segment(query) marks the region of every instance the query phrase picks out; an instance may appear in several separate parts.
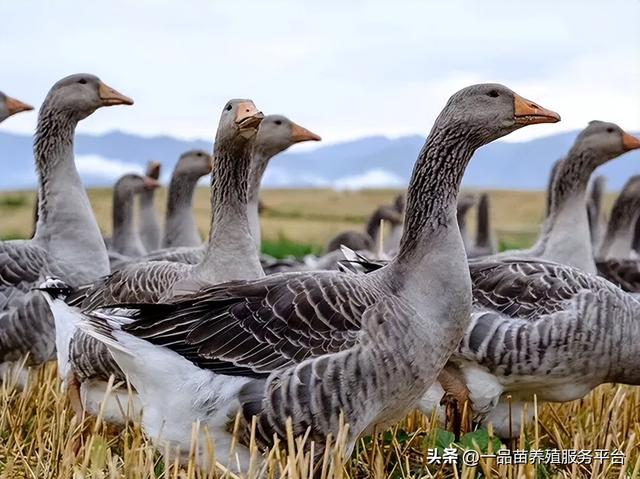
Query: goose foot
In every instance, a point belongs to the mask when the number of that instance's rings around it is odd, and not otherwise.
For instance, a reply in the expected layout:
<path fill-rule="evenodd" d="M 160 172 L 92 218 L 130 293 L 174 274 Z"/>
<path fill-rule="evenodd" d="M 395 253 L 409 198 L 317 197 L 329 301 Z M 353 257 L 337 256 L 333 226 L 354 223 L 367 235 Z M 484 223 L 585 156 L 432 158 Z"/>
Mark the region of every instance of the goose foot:
<path fill-rule="evenodd" d="M 445 406 L 446 413 L 446 424 L 450 424 L 456 440 L 459 440 L 462 434 L 469 432 L 472 428 L 472 416 L 470 406 L 470 392 L 466 385 L 462 373 L 458 367 L 448 362 L 439 375 L 438 379 L 445 393 L 441 401 L 441 405 Z"/>

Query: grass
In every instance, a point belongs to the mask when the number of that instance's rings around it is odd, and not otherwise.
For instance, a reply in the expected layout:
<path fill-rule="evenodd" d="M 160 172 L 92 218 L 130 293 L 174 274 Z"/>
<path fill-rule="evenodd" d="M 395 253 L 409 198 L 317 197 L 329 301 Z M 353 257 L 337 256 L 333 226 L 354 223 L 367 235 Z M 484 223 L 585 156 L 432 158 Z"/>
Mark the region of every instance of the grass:
<path fill-rule="evenodd" d="M 559 465 L 550 464 L 500 465 L 497 458 L 482 458 L 476 466 L 470 467 L 463 464 L 428 464 L 428 448 L 436 448 L 441 456 L 448 447 L 462 455 L 465 450 L 473 449 L 483 454 L 497 454 L 504 445 L 487 430 L 480 430 L 464 435 L 457 443 L 450 432 L 436 427 L 431 419 L 415 411 L 393 428 L 360 439 L 354 452 L 344 464 L 339 440 L 326 459 L 324 478 L 420 478 L 424 477 L 459 478 L 640 478 L 640 390 L 626 386 L 606 385 L 598 388 L 584 399 L 564 404 L 547 404 L 536 409 L 536 420 L 524 430 L 511 449 L 526 450 L 550 449 L 567 450 L 618 450 L 625 453 L 625 464 L 602 463 Z M 19 391 L 6 382 L 0 389 L 0 478 L 71 478 L 194 479 L 232 476 L 213 468 L 207 471 L 200 470 L 192 463 L 182 466 L 166 462 L 148 441 L 138 423 L 118 428 L 92 418 L 80 419 L 73 414 L 57 378 L 55 365 L 51 364 L 37 371 L 25 391 Z M 309 460 L 300 449 L 300 442 L 292 441 L 267 455 L 266 463 L 273 474 L 279 470 L 282 478 L 301 479 L 308 477 Z"/>

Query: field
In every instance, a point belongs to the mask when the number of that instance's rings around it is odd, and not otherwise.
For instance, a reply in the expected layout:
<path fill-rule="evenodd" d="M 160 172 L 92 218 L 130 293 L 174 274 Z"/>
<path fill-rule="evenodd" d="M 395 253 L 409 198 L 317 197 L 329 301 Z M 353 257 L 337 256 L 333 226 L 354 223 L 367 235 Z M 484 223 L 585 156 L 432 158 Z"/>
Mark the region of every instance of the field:
<path fill-rule="evenodd" d="M 445 477 L 466 478 L 485 477 L 530 478 L 560 477 L 607 478 L 640 477 L 640 389 L 606 384 L 581 400 L 563 404 L 545 404 L 535 408 L 537 419 L 522 432 L 519 440 L 509 445 L 512 449 L 580 451 L 601 449 L 621 451 L 626 456 L 623 466 L 612 461 L 567 464 L 545 463 L 534 465 L 503 465 L 497 457 L 482 458 L 477 466 L 428 464 L 427 449 L 437 447 L 440 453 L 451 444 L 460 453 L 469 448 L 493 455 L 501 445 L 487 430 L 470 433 L 455 442 L 453 435 L 416 412 L 394 428 L 361 440 L 356 450 L 344 467 L 328 455 L 326 477 L 393 478 Z M 79 420 L 73 413 L 60 389 L 53 364 L 39 371 L 27 390 L 20 392 L 7 383 L 0 387 L 0 477 L 51 478 L 189 478 L 216 477 L 214 471 L 202 472 L 192 466 L 182 467 L 165 463 L 135 424 L 119 429 L 89 419 Z M 263 219 L 265 250 L 278 256 L 319 251 L 331 236 L 345 229 L 360 229 L 368 214 L 380 203 L 391 201 L 396 191 L 337 192 L 325 190 L 266 190 L 262 196 L 266 209 Z M 543 213 L 543 193 L 537 192 L 491 191 L 493 224 L 502 247 L 526 246 L 534 239 Z M 33 193 L 13 192 L 0 195 L 0 235 L 5 239 L 29 236 L 32 226 Z M 272 472 L 281 471 L 281 477 L 302 478 L 309 476 L 306 459 L 296 449 L 295 444 L 288 444 L 280 455 L 273 453 L 269 460 Z M 92 190 L 89 195 L 104 233 L 110 233 L 110 190 Z M 200 228 L 205 234 L 208 222 L 208 192 L 202 188 L 197 192 L 196 210 Z M 229 474 L 219 473 L 219 477 L 233 477 Z M 473 212 L 469 220 L 473 231 Z"/>

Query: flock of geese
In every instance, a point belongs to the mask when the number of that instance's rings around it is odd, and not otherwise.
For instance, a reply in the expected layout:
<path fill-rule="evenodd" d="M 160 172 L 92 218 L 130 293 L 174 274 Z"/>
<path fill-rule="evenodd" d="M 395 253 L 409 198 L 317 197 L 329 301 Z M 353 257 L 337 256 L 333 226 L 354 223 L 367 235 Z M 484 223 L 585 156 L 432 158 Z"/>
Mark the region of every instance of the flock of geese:
<path fill-rule="evenodd" d="M 35 366 L 57 358 L 59 376 L 78 414 L 102 414 L 116 424 L 140 416 L 145 432 L 162 453 L 187 461 L 195 425 L 204 445 L 206 433 L 215 439 L 215 459 L 236 472 L 248 471 L 252 458 L 246 443 L 232 434 L 237 415 L 242 438 L 253 437 L 263 448 L 286 436 L 288 419 L 295 435 L 308 433 L 319 459 L 329 436 L 336 436 L 342 421 L 349 423 L 347 453 L 361 434 L 396 422 L 417 406 L 429 413 L 452 401 L 458 407 L 467 401 L 476 425 L 491 423 L 501 437 L 519 433 L 527 401 L 567 401 L 582 397 L 601 383 L 640 384 L 640 303 L 633 297 L 640 289 L 636 226 L 640 207 L 640 177 L 632 176 L 614 204 L 608 225 L 602 225 L 600 180 L 588 194 L 590 178 L 596 167 L 640 146 L 640 141 L 612 123 L 592 120 L 551 174 L 547 215 L 537 242 L 528 250 L 497 252 L 489 227 L 488 196 L 478 200 L 479 228 L 475 243 L 467 235 L 464 217 L 476 198 L 458 194 L 464 171 L 477 148 L 532 124 L 559 122 L 560 116 L 498 84 L 475 84 L 453 94 L 439 114 L 416 161 L 406 195 L 376 210 L 364 231 L 345 232 L 330 242 L 326 255 L 313 261 L 275 261 L 260 255 L 259 183 L 270 159 L 295 143 L 320 140 L 319 136 L 281 115 L 263 115 L 250 99 L 229 100 L 221 112 L 212 154 L 191 150 L 180 157 L 171 178 L 164 230 L 154 215 L 154 190 L 158 186 L 159 164 L 151 163 L 145 175 L 126 175 L 114 186 L 113 237 L 103 239 L 74 162 L 74 134 L 77 124 L 101 107 L 134 103 L 90 74 L 75 74 L 54 84 L 40 109 L 33 147 L 39 182 L 36 228 L 32 239 L 0 242 L 0 359 L 4 374 L 25 375 L 18 365 Z M 208 240 L 203 243 L 196 228 L 192 208 L 194 190 L 200 177 L 211 174 L 211 222 Z M 0 120 L 31 107 L 1 94 Z M 391 224 L 383 260 L 376 253 L 381 219 Z M 205 447 L 197 452 L 198 463 L 207 468 L 214 459 Z M 134 221 L 135 197 L 139 197 L 138 222 Z"/>

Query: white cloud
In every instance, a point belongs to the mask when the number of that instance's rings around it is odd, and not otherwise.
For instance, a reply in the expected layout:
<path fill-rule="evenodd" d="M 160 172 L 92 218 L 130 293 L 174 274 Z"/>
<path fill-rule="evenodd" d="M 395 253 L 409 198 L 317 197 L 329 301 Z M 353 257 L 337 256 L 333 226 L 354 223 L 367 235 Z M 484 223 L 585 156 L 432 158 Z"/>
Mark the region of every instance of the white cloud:
<path fill-rule="evenodd" d="M 405 185 L 405 181 L 399 176 L 386 170 L 374 169 L 358 175 L 344 177 L 333 182 L 333 187 L 338 190 L 355 190 L 373 188 L 386 188 L 399 187 Z"/>
<path fill-rule="evenodd" d="M 118 160 L 105 158 L 98 155 L 77 155 L 75 158 L 78 170 L 81 176 L 96 178 L 103 180 L 115 181 L 124 174 L 133 173 L 143 174 L 143 170 L 142 166 L 133 163 L 129 163 Z"/>

